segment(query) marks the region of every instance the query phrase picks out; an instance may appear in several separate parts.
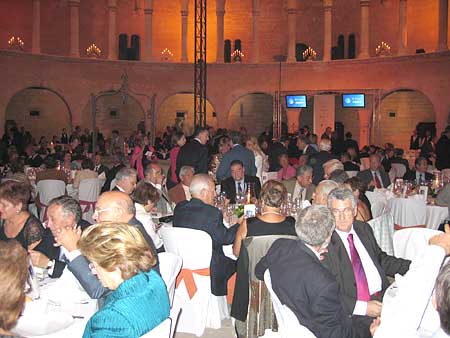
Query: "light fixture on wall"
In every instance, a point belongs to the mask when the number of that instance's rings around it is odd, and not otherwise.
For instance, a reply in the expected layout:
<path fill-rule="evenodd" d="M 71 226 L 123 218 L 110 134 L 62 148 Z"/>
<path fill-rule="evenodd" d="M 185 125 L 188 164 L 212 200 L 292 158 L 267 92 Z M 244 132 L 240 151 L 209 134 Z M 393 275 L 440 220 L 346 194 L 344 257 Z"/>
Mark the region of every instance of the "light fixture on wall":
<path fill-rule="evenodd" d="M 307 61 L 312 61 L 316 59 L 317 55 L 317 53 L 310 47 L 308 47 L 303 53 L 302 55 L 304 60 Z"/>
<path fill-rule="evenodd" d="M 376 56 L 387 56 L 391 55 L 391 48 L 388 44 L 383 41 L 376 47 Z"/>
<path fill-rule="evenodd" d="M 237 49 L 236 50 L 235 49 L 231 55 L 232 59 L 234 63 L 238 63 L 242 62 L 242 57 L 243 59 L 244 55 L 241 50 Z"/>
<path fill-rule="evenodd" d="M 12 36 L 8 41 L 9 48 L 11 49 L 15 49 L 22 50 L 23 52 L 24 46 L 24 42 L 21 37 L 16 36 Z"/>
<path fill-rule="evenodd" d="M 161 61 L 168 62 L 172 61 L 173 57 L 173 53 L 167 48 L 165 48 L 161 53 Z"/>
<path fill-rule="evenodd" d="M 86 52 L 87 56 L 92 58 L 96 58 L 100 57 L 102 52 L 100 48 L 95 45 L 95 43 L 92 43 L 86 50 Z"/>

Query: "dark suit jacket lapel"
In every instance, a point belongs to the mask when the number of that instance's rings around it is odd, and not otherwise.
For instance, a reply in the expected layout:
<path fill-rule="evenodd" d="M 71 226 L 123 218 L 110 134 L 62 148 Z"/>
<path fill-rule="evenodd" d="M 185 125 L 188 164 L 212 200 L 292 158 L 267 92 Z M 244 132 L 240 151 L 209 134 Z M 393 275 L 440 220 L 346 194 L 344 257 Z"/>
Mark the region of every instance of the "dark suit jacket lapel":
<path fill-rule="evenodd" d="M 355 281 L 352 264 L 346 249 L 339 236 L 336 232 L 333 232 L 331 240 L 329 246 L 332 248 L 329 251 L 333 252 L 336 256 L 336 268 L 342 272 L 344 282 L 345 281 L 350 281 L 351 283 L 347 285 L 354 285 Z M 327 255 L 330 256 L 330 254 Z"/>

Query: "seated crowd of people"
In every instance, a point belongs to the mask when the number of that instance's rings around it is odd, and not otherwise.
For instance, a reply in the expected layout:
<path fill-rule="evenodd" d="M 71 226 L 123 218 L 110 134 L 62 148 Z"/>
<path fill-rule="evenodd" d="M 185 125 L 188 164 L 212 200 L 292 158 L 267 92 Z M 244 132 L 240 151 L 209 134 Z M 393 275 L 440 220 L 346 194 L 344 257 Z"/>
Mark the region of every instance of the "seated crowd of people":
<path fill-rule="evenodd" d="M 136 133 L 129 154 L 123 154 L 123 142 L 115 131 L 110 142 L 100 142 L 99 149 L 89 149 L 89 132 L 83 144 L 78 136 L 63 134 L 66 147 L 58 149 L 42 147 L 37 150 L 27 144 L 21 153 L 4 154 L 8 164 L 23 161 L 31 167 L 43 167 L 36 174 L 35 183 L 51 179 L 71 183 L 75 189 L 86 179 L 104 177 L 102 192 L 95 203 L 91 223 L 84 219 L 84 209 L 77 199 L 64 194 L 44 204 L 20 166 L 11 165 L 0 186 L 0 253 L 3 258 L 0 264 L 0 335 L 13 335 L 15 325 L 24 307 L 28 268 L 27 256 L 33 266 L 46 270 L 50 278 L 59 278 L 68 270 L 91 299 L 99 299 L 99 310 L 88 320 L 83 337 L 141 337 L 169 317 L 170 307 L 168 292 L 161 276 L 158 254 L 166 250 L 159 232 L 161 216 L 168 216 L 172 226 L 205 231 L 212 239 L 211 276 L 211 294 L 223 297 L 230 293 L 229 280 L 236 273 L 231 315 L 235 318 L 237 337 L 256 337 L 260 335 L 249 329 L 250 313 L 255 310 L 254 285 L 249 274 L 262 281 L 267 269 L 270 273 L 273 289 L 281 302 L 293 312 L 301 324 L 319 338 L 372 337 L 422 337 L 425 325 L 421 319 L 424 312 L 431 312 L 440 318 L 440 325 L 428 334 L 450 337 L 450 264 L 441 263 L 450 253 L 450 229 L 446 226 L 443 232 L 431 238 L 425 258 L 416 262 L 390 256 L 381 250 L 367 221 L 372 218 L 370 203 L 365 194 L 368 190 L 387 188 L 391 185 L 390 172 L 394 163 L 406 166 L 403 179 L 420 183 L 434 179 L 428 168 L 433 162 L 440 170 L 450 168 L 450 125 L 430 152 L 421 152 L 412 169 L 402 158 L 402 150 L 387 144 L 383 149 L 375 146 L 360 147 L 350 134 L 341 141 L 329 127 L 319 139 L 305 127 L 296 135 L 273 140 L 269 128 L 256 138 L 248 136 L 245 128 L 235 131 L 219 130 L 215 133 L 209 128 L 198 128 L 188 141 L 183 133 L 169 127 L 155 146 L 149 145 L 148 135 Z M 225 205 L 246 201 L 258 205 L 256 216 L 241 217 L 235 224 L 227 224 L 224 218 L 225 208 L 219 208 L 216 197 L 219 192 L 225 197 Z M 398 294 L 390 308 L 383 308 L 383 296 L 397 274 L 403 275 Z M 249 250 L 247 238 L 266 239 L 266 251 L 257 255 Z M 296 200 L 302 203 L 301 211 L 294 217 L 284 214 L 283 207 L 287 202 Z M 437 202 L 450 208 L 450 182 L 437 196 Z M 164 144 L 164 158 L 171 158 L 168 168 L 154 152 Z M 234 259 L 224 253 L 223 246 L 233 244 Z M 4 142 L 13 142 L 17 129 L 8 133 Z M 35 213 L 29 204 L 36 204 L 37 210 L 45 208 L 45 213 Z M 272 180 L 263 177 L 269 172 L 276 173 Z M 110 165 L 105 165 L 103 155 L 108 154 Z M 391 320 L 383 314 L 389 310 Z"/>

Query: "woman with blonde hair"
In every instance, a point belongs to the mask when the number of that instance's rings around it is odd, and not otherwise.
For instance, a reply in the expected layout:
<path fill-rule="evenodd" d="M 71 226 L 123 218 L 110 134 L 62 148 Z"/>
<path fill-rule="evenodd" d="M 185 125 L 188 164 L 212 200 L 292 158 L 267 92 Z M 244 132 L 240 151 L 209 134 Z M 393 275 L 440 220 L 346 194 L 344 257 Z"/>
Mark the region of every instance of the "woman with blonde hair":
<path fill-rule="evenodd" d="M 0 242 L 0 257 L 3 257 L 0 261 L 0 312 L 0 337 L 13 336 L 9 331 L 15 326 L 20 315 L 22 313 L 25 302 L 25 287 L 28 275 L 27 253 L 17 241 L 12 240 L 5 242 Z"/>
<path fill-rule="evenodd" d="M 113 291 L 106 299 L 104 306 L 90 318 L 86 326 L 83 338 L 94 337 L 139 337 L 150 331 L 169 317 L 169 300 L 165 285 L 159 274 L 152 269 L 156 262 L 156 258 L 140 232 L 135 228 L 127 224 L 117 223 L 98 223 L 84 231 L 78 243 L 78 247 L 81 252 L 91 263 L 91 267 L 103 286 Z"/>
<path fill-rule="evenodd" d="M 246 140 L 246 148 L 254 152 L 255 158 L 255 165 L 257 169 L 257 171 L 256 175 L 259 179 L 261 183 L 262 181 L 262 173 L 263 171 L 267 171 L 269 167 L 267 155 L 263 152 L 258 143 L 258 141 L 256 137 L 252 136 Z"/>

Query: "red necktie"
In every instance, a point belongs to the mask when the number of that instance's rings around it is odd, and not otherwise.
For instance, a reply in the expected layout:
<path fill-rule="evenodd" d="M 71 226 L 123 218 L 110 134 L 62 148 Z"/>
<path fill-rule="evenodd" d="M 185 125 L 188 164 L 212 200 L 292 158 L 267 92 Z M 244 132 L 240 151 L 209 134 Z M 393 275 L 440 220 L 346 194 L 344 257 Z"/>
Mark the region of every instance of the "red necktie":
<path fill-rule="evenodd" d="M 370 295 L 366 275 L 359 255 L 354 244 L 353 238 L 353 234 L 349 234 L 347 239 L 348 239 L 351 258 L 352 266 L 355 278 L 357 289 L 357 300 L 364 301 L 370 301 Z"/>
<path fill-rule="evenodd" d="M 375 171 L 373 174 L 376 187 L 378 189 L 382 188 L 382 186 L 379 178 L 377 173 Z"/>

